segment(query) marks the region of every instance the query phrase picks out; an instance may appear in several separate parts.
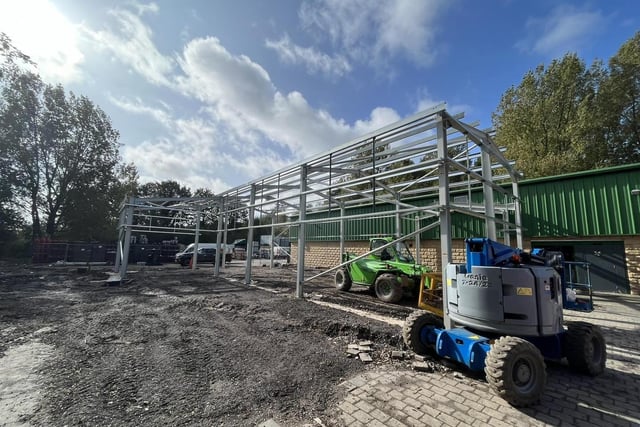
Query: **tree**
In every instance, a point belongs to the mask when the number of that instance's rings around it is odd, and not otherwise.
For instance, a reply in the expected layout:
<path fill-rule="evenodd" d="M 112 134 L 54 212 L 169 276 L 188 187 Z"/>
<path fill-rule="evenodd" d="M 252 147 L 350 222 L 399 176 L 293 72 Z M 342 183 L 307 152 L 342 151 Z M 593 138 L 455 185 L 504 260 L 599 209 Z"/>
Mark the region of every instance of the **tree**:
<path fill-rule="evenodd" d="M 6 242 L 16 236 L 16 231 L 23 226 L 24 222 L 23 218 L 20 214 L 20 207 L 16 202 L 14 187 L 12 184 L 12 176 L 11 159 L 12 147 L 7 143 L 11 132 L 15 129 L 5 127 L 4 123 L 0 122 L 0 175 L 2 178 L 0 181 L 0 241 Z M 0 63 L 0 91 L 5 87 L 5 79 L 15 75 L 19 68 L 19 64 L 31 64 L 29 57 L 23 54 L 13 46 L 10 40 L 6 34 L 0 32 L 0 58 L 4 59 Z M 5 109 L 5 104 L 4 99 L 0 96 L 0 109 Z"/>
<path fill-rule="evenodd" d="M 39 113 L 42 105 L 39 95 L 44 85 L 36 74 L 14 68 L 8 73 L 4 74 L 4 80 L 1 93 L 2 101 L 0 112 L 0 127 L 2 131 L 3 158 L 6 160 L 5 171 L 6 182 L 16 200 L 16 205 L 31 215 L 34 238 L 41 237 L 41 219 L 40 210 L 42 177 L 39 172 L 40 156 L 42 152 L 39 135 Z"/>
<path fill-rule="evenodd" d="M 192 216 L 186 215 L 181 210 L 165 209 L 160 210 L 142 210 L 137 218 L 134 218 L 134 223 L 141 225 L 151 225 L 156 227 L 175 228 L 190 228 L 195 226 L 195 221 Z M 152 182 L 146 183 L 140 186 L 136 195 L 143 198 L 187 198 L 192 197 L 191 191 L 188 187 L 182 186 L 177 181 L 168 180 L 160 182 Z M 170 207 L 180 203 L 176 200 L 162 203 L 163 206 Z M 168 233 L 166 237 L 170 237 Z"/>
<path fill-rule="evenodd" d="M 604 76 L 598 99 L 598 111 L 601 116 L 601 126 L 602 136 L 607 142 L 607 164 L 612 165 L 640 162 L 640 32 L 637 32 L 634 37 L 627 41 L 609 61 L 609 72 Z"/>
<path fill-rule="evenodd" d="M 588 169 L 596 167 L 606 151 L 606 144 L 602 141 L 592 137 L 591 128 L 594 119 L 595 103 L 600 68 L 597 61 L 589 70 L 576 54 L 566 54 L 561 60 L 553 60 L 546 69 L 542 64 L 533 71 L 527 72 L 519 85 L 508 89 L 502 97 L 493 119 L 496 130 L 496 141 L 498 145 L 506 147 L 506 157 L 516 161 L 516 167 L 529 178 L 559 174 Z"/>
<path fill-rule="evenodd" d="M 117 213 L 116 203 L 110 198 L 116 196 L 121 199 L 121 193 L 133 185 L 129 179 L 137 179 L 137 173 L 130 174 L 122 181 L 118 173 L 124 170 L 120 163 L 118 133 L 112 126 L 109 117 L 86 97 L 66 93 L 63 87 L 44 84 L 37 74 L 15 63 L 16 59 L 25 61 L 26 56 L 14 50 L 7 36 L 0 33 L 0 52 L 5 58 L 0 74 L 0 165 L 4 178 L 0 190 L 0 195 L 9 194 L 18 210 L 30 213 L 32 224 L 32 238 L 65 234 L 87 239 L 115 235 L 115 229 L 108 231 Z M 4 204 L 1 212 L 6 211 Z"/>

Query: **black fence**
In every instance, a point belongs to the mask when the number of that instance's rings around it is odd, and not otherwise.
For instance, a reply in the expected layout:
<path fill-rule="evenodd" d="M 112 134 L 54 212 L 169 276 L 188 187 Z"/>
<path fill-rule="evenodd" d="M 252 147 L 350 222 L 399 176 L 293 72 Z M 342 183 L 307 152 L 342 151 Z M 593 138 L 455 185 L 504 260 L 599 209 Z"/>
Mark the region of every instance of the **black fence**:
<path fill-rule="evenodd" d="M 116 243 L 89 243 L 75 242 L 39 241 L 34 243 L 32 257 L 32 263 L 54 263 L 58 262 L 73 263 L 98 263 L 115 264 L 116 254 Z M 174 262 L 176 253 L 180 250 L 178 243 L 130 244 L 128 263 L 144 262 L 148 264 L 157 264 Z"/>

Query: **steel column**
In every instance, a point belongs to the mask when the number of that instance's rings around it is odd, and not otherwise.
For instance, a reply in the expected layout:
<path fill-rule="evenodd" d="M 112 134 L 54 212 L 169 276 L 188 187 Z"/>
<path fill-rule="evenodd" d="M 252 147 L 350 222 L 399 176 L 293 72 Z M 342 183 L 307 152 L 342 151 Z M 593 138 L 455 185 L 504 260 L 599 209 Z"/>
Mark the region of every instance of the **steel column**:
<path fill-rule="evenodd" d="M 251 281 L 251 275 L 253 252 L 253 243 L 254 221 L 255 210 L 256 188 L 256 184 L 251 185 L 250 195 L 248 221 L 248 230 L 246 244 L 246 257 L 245 280 L 245 285 L 250 285 Z"/>
<path fill-rule="evenodd" d="M 305 239 L 305 232 L 306 226 L 304 222 L 306 218 L 306 201 L 307 179 L 308 170 L 306 163 L 300 166 L 300 185 L 299 208 L 299 217 L 300 223 L 298 233 L 297 275 L 296 284 L 296 297 L 301 299 L 304 295 L 303 284 L 304 283 L 305 251 L 306 242 Z"/>
<path fill-rule="evenodd" d="M 494 200 L 493 189 L 491 185 L 493 179 L 492 178 L 491 157 L 489 153 L 483 149 L 482 152 L 482 175 L 484 179 L 483 182 L 483 190 L 485 214 L 486 218 L 485 220 L 486 232 L 488 238 L 494 241 L 497 241 L 497 236 L 495 219 Z"/>
<path fill-rule="evenodd" d="M 226 244 L 224 251 L 222 248 L 223 227 L 224 215 L 222 209 L 220 209 L 218 217 L 218 229 L 216 239 L 216 252 L 214 260 L 214 277 L 219 277 L 220 267 L 221 262 L 224 263 L 225 254 L 226 248 Z M 222 257 L 220 256 L 222 253 Z"/>
<path fill-rule="evenodd" d="M 125 206 L 124 221 L 124 238 L 119 248 L 122 252 L 121 257 L 120 272 L 120 279 L 122 280 L 125 278 L 128 265 L 129 252 L 130 246 L 132 225 L 133 223 L 133 214 L 135 198 L 131 197 L 128 204 Z"/>
<path fill-rule="evenodd" d="M 438 173 L 439 175 L 439 205 L 440 210 L 439 215 L 441 248 L 441 269 L 443 284 L 443 298 L 444 324 L 447 329 L 452 328 L 452 322 L 448 314 L 447 293 L 448 290 L 446 272 L 448 264 L 452 262 L 452 247 L 451 224 L 450 202 L 449 185 L 449 171 L 447 139 L 447 134 L 446 130 L 448 126 L 441 114 L 437 129 L 437 153 L 439 161 Z"/>
<path fill-rule="evenodd" d="M 196 211 L 196 224 L 194 240 L 194 249 L 192 257 L 191 265 L 191 269 L 194 270 L 197 268 L 197 264 L 198 260 L 197 257 L 199 245 L 200 227 L 201 215 L 201 211 L 199 207 Z"/>
<path fill-rule="evenodd" d="M 521 206 L 521 202 L 519 193 L 518 176 L 512 176 L 512 191 L 514 199 L 514 206 L 516 233 L 516 244 L 518 248 L 523 248 L 523 232 L 522 225 Z"/>

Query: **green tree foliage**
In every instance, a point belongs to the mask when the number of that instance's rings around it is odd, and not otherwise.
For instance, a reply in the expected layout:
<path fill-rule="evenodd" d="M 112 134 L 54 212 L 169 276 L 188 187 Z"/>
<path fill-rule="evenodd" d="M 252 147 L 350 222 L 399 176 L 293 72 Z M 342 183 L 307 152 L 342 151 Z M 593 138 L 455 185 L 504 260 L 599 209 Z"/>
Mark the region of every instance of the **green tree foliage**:
<path fill-rule="evenodd" d="M 506 147 L 506 157 L 516 161 L 516 166 L 529 178 L 543 176 L 554 175 L 591 168 L 595 166 L 604 148 L 604 144 L 585 137 L 588 133 L 591 115 L 593 109 L 596 87 L 595 77 L 596 64 L 590 71 L 575 54 L 567 54 L 559 60 L 553 60 L 548 67 L 538 66 L 535 71 L 528 71 L 519 85 L 508 89 L 503 96 L 493 119 L 496 130 L 496 142 L 500 145 Z"/>
<path fill-rule="evenodd" d="M 519 85 L 508 89 L 503 95 L 493 118 L 497 144 L 506 147 L 506 157 L 516 161 L 516 166 L 529 178 L 552 175 L 601 167 L 640 162 L 640 31 L 619 49 L 605 67 L 601 61 L 595 61 L 589 68 L 574 54 L 567 54 L 560 59 L 553 60 L 546 68 L 542 65 L 526 73 Z"/>
<path fill-rule="evenodd" d="M 157 203 L 168 208 L 175 207 L 174 209 L 166 209 L 142 210 L 138 216 L 134 219 L 134 223 L 140 225 L 145 225 L 157 227 L 164 227 L 167 231 L 168 235 L 159 235 L 157 240 L 167 239 L 172 237 L 171 231 L 179 230 L 181 228 L 193 228 L 195 225 L 195 220 L 192 215 L 185 215 L 185 213 L 175 206 L 179 204 L 179 200 L 171 200 Z M 170 199 L 187 198 L 192 197 L 191 191 L 188 187 L 182 186 L 177 182 L 172 180 L 168 180 L 160 182 L 151 182 L 140 185 L 136 194 L 140 198 L 155 198 Z"/>
<path fill-rule="evenodd" d="M 81 239 L 113 239 L 116 232 L 114 222 L 123 193 L 135 189 L 137 174 L 133 165 L 124 166 L 120 163 L 118 135 L 107 115 L 87 98 L 66 92 L 62 87 L 43 83 L 37 74 L 15 63 L 17 59 L 24 61 L 25 56 L 11 49 L 9 54 L 5 53 L 0 76 L 0 119 L 2 171 L 4 178 L 0 194 L 10 194 L 17 210 L 30 214 L 32 223 L 32 237 L 63 237 Z M 0 34 L 0 53 L 12 48 L 7 36 Z"/>
<path fill-rule="evenodd" d="M 602 124 L 602 136 L 607 143 L 607 151 L 606 164 L 613 165 L 640 162 L 640 32 L 636 32 L 635 36 L 622 45 L 618 52 L 610 59 L 608 73 L 604 76 L 598 98 Z"/>

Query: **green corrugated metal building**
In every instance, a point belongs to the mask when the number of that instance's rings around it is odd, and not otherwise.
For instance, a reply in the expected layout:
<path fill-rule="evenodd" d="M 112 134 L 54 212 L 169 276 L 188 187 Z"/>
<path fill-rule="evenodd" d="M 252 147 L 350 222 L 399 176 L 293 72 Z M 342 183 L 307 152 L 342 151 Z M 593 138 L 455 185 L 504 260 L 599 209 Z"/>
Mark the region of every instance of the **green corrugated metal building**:
<path fill-rule="evenodd" d="M 562 250 L 568 260 L 591 262 L 594 287 L 597 291 L 621 292 L 640 291 L 640 193 L 640 164 L 627 165 L 522 181 L 520 187 L 525 246 Z M 345 240 L 365 240 L 374 235 L 395 233 L 394 206 L 387 204 L 349 209 L 347 215 L 389 211 L 389 217 L 373 218 L 367 221 L 347 220 L 345 226 Z M 330 220 L 339 216 L 339 212 L 335 210 L 308 215 L 307 219 L 326 218 L 327 222 L 310 224 L 306 227 L 306 240 L 310 245 L 315 241 L 339 241 L 339 224 Z M 466 216 L 453 214 L 452 219 L 452 235 L 454 239 L 484 235 L 484 222 Z M 415 230 L 415 221 L 410 217 L 403 220 L 402 234 Z M 438 239 L 438 229 L 421 234 L 422 240 Z M 436 203 L 436 199 L 423 199 L 410 202 L 416 205 L 426 206 Z M 294 226 L 291 231 L 291 237 L 295 240 L 297 234 Z M 427 225 L 429 220 L 422 220 L 421 226 Z M 496 203 L 500 203 L 500 195 L 496 194 Z M 466 193 L 456 195 L 464 199 Z M 471 194 L 472 202 L 476 198 Z"/>

